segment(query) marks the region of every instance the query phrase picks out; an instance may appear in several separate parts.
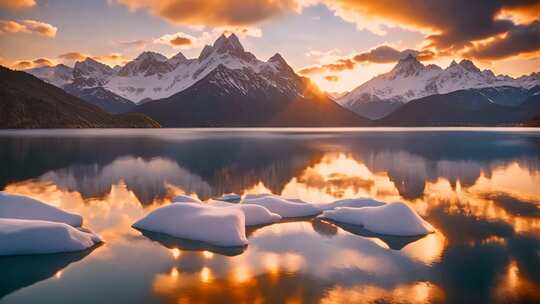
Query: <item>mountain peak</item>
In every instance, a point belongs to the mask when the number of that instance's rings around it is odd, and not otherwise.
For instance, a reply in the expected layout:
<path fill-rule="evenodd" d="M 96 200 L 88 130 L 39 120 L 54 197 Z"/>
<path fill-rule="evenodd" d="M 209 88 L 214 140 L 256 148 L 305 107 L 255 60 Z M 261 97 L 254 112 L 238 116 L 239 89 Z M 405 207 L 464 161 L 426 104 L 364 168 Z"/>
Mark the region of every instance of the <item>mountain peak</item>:
<path fill-rule="evenodd" d="M 97 71 L 97 70 L 101 71 L 105 73 L 112 73 L 112 68 L 90 57 L 86 57 L 83 61 L 77 61 L 74 66 L 74 70 L 78 71 L 80 73 L 85 74 L 91 72 Z"/>
<path fill-rule="evenodd" d="M 155 60 L 158 61 L 163 62 L 167 60 L 167 58 L 163 55 L 159 53 L 150 51 L 143 51 L 135 60 L 135 61 L 139 61 L 147 59 Z"/>
<path fill-rule="evenodd" d="M 268 59 L 268 62 L 273 62 L 283 64 L 287 64 L 285 60 L 281 55 L 282 54 L 277 53 L 272 56 L 272 57 Z"/>
<path fill-rule="evenodd" d="M 214 43 L 213 46 L 214 50 L 215 50 L 220 53 L 226 52 L 228 51 L 232 53 L 243 53 L 244 49 L 237 36 L 233 33 L 228 37 L 224 35 L 226 34 L 222 34 Z"/>
<path fill-rule="evenodd" d="M 412 54 L 408 54 L 407 56 L 399 60 L 397 65 L 393 68 L 392 73 L 395 75 L 402 75 L 406 77 L 416 74 L 420 71 L 426 67 L 415 58 Z"/>
<path fill-rule="evenodd" d="M 475 66 L 473 62 L 470 60 L 464 59 L 458 64 L 468 71 L 476 73 L 480 73 L 481 72 L 479 68 Z"/>
<path fill-rule="evenodd" d="M 176 67 L 179 64 L 187 61 L 187 58 L 182 54 L 184 53 L 179 52 L 178 53 L 169 59 L 168 60 L 169 63 Z"/>

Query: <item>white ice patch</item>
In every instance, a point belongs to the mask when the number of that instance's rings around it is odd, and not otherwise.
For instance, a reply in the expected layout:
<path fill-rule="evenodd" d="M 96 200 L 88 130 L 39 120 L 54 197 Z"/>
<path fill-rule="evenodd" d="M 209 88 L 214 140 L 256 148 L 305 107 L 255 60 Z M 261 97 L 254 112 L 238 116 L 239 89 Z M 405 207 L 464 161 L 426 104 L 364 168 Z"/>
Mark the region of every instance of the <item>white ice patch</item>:
<path fill-rule="evenodd" d="M 356 198 L 352 199 L 344 199 L 340 200 L 330 203 L 324 204 L 320 204 L 316 205 L 321 211 L 330 210 L 340 207 L 350 207 L 354 208 L 369 207 L 375 207 L 384 205 L 385 203 L 381 202 L 368 198 Z"/>
<path fill-rule="evenodd" d="M 145 217 L 133 224 L 133 227 L 144 230 L 166 234 L 175 237 L 205 242 L 211 244 L 219 246 L 243 246 L 247 244 L 247 239 L 245 233 L 245 218 L 244 214 L 240 209 L 234 208 L 228 208 L 212 207 L 207 205 L 195 203 L 183 203 L 181 204 L 170 204 L 159 208 L 153 211 Z"/>
<path fill-rule="evenodd" d="M 397 202 L 375 207 L 365 207 L 359 208 L 343 207 L 339 207 L 333 210 L 324 211 L 319 217 L 328 219 L 348 224 L 359 225 L 372 232 L 385 235 L 404 236 L 415 236 L 424 235 L 433 232 L 434 228 L 427 222 L 422 219 L 418 214 L 405 203 Z"/>
<path fill-rule="evenodd" d="M 64 223 L 76 227 L 80 227 L 83 220 L 81 216 L 76 214 L 70 213 L 57 208 L 35 199 L 23 196 L 8 194 L 5 192 L 0 192 L 0 218 L 26 219 L 29 220 L 40 220 Z"/>
<path fill-rule="evenodd" d="M 217 207 L 236 208 L 240 210 L 244 213 L 245 217 L 245 225 L 250 226 L 263 225 L 275 223 L 281 220 L 283 218 L 279 215 L 271 212 L 265 207 L 253 204 L 233 203 L 224 202 L 224 201 L 213 200 L 209 202 L 210 206 Z"/>
<path fill-rule="evenodd" d="M 318 208 L 311 204 L 307 203 L 294 202 L 277 196 L 271 195 L 268 195 L 252 199 L 248 198 L 243 201 L 244 204 L 253 204 L 265 207 L 271 212 L 279 215 L 284 218 L 304 217 L 311 216 L 318 214 L 321 212 Z"/>
<path fill-rule="evenodd" d="M 101 238 L 97 235 L 88 231 L 82 231 L 69 225 L 64 223 L 36 220 L 27 220 L 0 218 L 0 256 L 11 255 L 43 254 L 82 251 L 102 242 Z"/>

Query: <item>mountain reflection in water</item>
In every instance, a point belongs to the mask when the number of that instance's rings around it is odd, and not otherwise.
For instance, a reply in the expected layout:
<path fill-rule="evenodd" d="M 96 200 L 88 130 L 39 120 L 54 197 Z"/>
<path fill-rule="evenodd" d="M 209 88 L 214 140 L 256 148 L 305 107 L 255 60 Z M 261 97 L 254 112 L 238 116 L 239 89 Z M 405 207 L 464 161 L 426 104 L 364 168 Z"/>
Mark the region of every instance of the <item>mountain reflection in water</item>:
<path fill-rule="evenodd" d="M 16 287 L 5 292 L 7 302 L 21 302 L 42 299 L 52 302 L 71 296 L 79 302 L 115 301 L 146 302 L 269 302 L 332 303 L 353 302 L 515 302 L 540 300 L 540 133 L 528 132 L 294 132 L 276 131 L 254 132 L 168 132 L 153 134 L 105 135 L 98 133 L 52 134 L 45 136 L 0 136 L 0 160 L 6 167 L 0 173 L 0 183 L 6 192 L 32 196 L 69 211 L 83 215 L 86 226 L 101 234 L 107 242 L 89 254 L 65 263 L 30 282 L 13 286 L 32 286 L 15 292 Z M 200 244 L 140 232 L 131 228 L 131 224 L 155 208 L 169 202 L 176 195 L 186 193 L 207 199 L 231 192 L 242 194 L 268 192 L 316 203 L 325 203 L 344 198 L 369 197 L 388 202 L 402 201 L 407 203 L 436 228 L 437 232 L 422 238 L 398 238 L 376 235 L 357 227 L 313 219 L 281 223 L 248 230 L 249 246 L 240 252 L 226 252 Z M 88 284 L 103 291 L 86 299 L 76 292 L 66 296 L 61 292 L 78 284 Z M 62 270 L 62 280 L 55 279 L 54 274 Z"/>

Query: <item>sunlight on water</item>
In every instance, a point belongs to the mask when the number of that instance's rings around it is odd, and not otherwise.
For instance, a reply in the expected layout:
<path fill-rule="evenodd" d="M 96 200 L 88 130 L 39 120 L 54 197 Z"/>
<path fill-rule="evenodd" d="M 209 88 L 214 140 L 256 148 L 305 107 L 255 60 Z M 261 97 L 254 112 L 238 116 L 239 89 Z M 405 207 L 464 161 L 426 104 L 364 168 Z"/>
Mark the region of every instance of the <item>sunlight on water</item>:
<path fill-rule="evenodd" d="M 516 298 L 537 299 L 540 282 L 534 271 L 538 265 L 540 218 L 540 174 L 538 159 L 512 158 L 488 163 L 469 159 L 446 158 L 434 161 L 414 153 L 379 148 L 374 152 L 352 153 L 338 144 L 301 145 L 296 154 L 257 155 L 272 160 L 272 165 L 242 162 L 210 170 L 203 161 L 201 170 L 192 164 L 175 161 L 171 156 L 149 157 L 123 156 L 114 158 L 103 165 L 83 164 L 52 168 L 31 176 L 10 181 L 3 187 L 6 192 L 30 196 L 84 217 L 84 225 L 102 235 L 107 243 L 73 262 L 59 263 L 47 277 L 35 277 L 37 282 L 49 282 L 48 277 L 69 284 L 67 277 L 78 279 L 88 278 L 97 285 L 118 282 L 118 289 L 128 288 L 130 279 L 150 288 L 140 290 L 140 295 L 158 302 L 192 303 L 197 302 L 311 302 L 332 303 L 376 301 L 418 303 L 462 300 L 461 294 L 468 294 L 467 280 L 475 280 L 482 290 L 481 299 L 511 300 Z M 231 251 L 142 233 L 130 227 L 134 222 L 179 194 L 187 194 L 204 200 L 231 192 L 245 195 L 252 193 L 271 193 L 315 203 L 326 203 L 345 198 L 369 197 L 386 202 L 401 201 L 407 203 L 438 230 L 422 238 L 408 239 L 379 236 L 317 219 L 290 221 L 247 230 L 249 245 L 244 251 Z M 92 269 L 116 269 L 107 280 Z M 41 292 L 50 286 L 42 283 L 21 290 Z M 461 284 L 459 271 L 490 275 L 489 279 L 464 273 Z M 23 298 L 25 293 L 15 292 L 11 294 Z M 477 258 L 489 264 L 478 265 Z M 313 146 L 325 148 L 311 152 Z M 274 290 L 283 291 L 278 296 Z"/>

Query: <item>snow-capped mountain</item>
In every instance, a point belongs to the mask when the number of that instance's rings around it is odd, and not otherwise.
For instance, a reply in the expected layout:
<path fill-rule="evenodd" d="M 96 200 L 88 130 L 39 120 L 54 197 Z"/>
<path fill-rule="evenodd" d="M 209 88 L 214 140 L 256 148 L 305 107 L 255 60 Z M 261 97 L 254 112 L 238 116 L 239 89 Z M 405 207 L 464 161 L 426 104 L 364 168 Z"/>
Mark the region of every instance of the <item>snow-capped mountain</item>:
<path fill-rule="evenodd" d="M 67 66 L 62 64 L 54 66 L 49 66 L 29 69 L 25 71 L 45 81 L 46 82 L 56 86 L 61 87 L 72 82 L 73 80 L 73 68 Z"/>
<path fill-rule="evenodd" d="M 76 62 L 73 71 L 73 84 L 77 86 L 80 89 L 90 88 L 103 86 L 112 76 L 116 73 L 114 69 L 91 58 L 87 57 L 84 61 L 80 61 Z"/>
<path fill-rule="evenodd" d="M 218 38 L 212 46 L 208 45 L 204 47 L 199 57 L 195 59 L 188 59 L 180 53 L 169 59 L 155 53 L 144 53 L 125 66 L 104 85 L 106 89 L 118 95 L 136 102 L 144 100 L 165 98 L 188 88 L 203 78 L 220 65 L 236 70 L 248 69 L 266 78 L 270 83 L 275 74 L 280 73 L 279 69 L 284 61 L 277 58 L 271 59 L 265 62 L 257 59 L 253 54 L 246 52 L 237 37 L 233 34 L 227 38 L 224 34 Z"/>
<path fill-rule="evenodd" d="M 323 93 L 315 90 L 308 79 L 297 75 L 280 54 L 276 54 L 266 61 L 259 60 L 253 54 L 246 52 L 235 35 L 222 36 L 211 46 L 206 46 L 197 59 L 181 60 L 172 72 L 161 76 L 162 83 L 157 81 L 153 84 L 178 92 L 169 97 L 142 104 L 131 111 L 145 114 L 160 122 L 165 127 L 205 126 L 332 126 L 359 125 L 366 122 L 353 113 L 341 107 Z M 166 90 L 162 90 L 149 95 L 144 90 L 139 96 L 161 96 Z M 107 85 L 112 90 L 112 79 Z M 145 77 L 157 79 L 158 75 Z"/>
<path fill-rule="evenodd" d="M 245 125 L 344 126 L 365 124 L 365 120 L 339 105 L 312 86 L 309 80 L 296 74 L 280 54 L 276 54 L 266 61 L 261 60 L 251 53 L 246 51 L 235 34 L 228 36 L 222 35 L 211 45 L 205 46 L 197 58 L 188 59 L 181 52 L 170 58 L 154 52 L 144 52 L 136 58 L 122 67 L 111 68 L 90 59 L 81 62 L 77 62 L 73 70 L 73 80 L 60 86 L 65 90 L 105 109 L 118 113 L 127 111 L 145 113 L 166 126 L 182 126 Z M 131 101 L 139 104 L 134 110 Z"/>
<path fill-rule="evenodd" d="M 490 70 L 480 71 L 471 60 L 462 60 L 459 64 L 454 61 L 445 69 L 435 65 L 424 65 L 411 55 L 399 60 L 397 65 L 389 72 L 375 77 L 338 99 L 337 102 L 357 113 L 372 119 L 377 119 L 385 116 L 404 103 L 416 99 L 437 94 L 443 94 L 465 89 L 495 87 L 512 87 L 528 89 L 539 84 L 538 75 L 533 74 L 515 79 L 508 76 L 497 76 Z"/>

